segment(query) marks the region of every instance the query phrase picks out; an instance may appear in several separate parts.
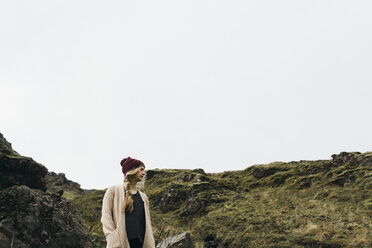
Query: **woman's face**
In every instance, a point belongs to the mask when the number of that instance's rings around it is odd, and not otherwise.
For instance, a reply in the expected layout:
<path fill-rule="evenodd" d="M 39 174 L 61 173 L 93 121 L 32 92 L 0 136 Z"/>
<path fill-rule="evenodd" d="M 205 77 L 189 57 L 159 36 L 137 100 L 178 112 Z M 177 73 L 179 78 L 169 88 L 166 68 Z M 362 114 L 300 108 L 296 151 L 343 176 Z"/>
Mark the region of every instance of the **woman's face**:
<path fill-rule="evenodd" d="M 136 177 L 137 181 L 141 181 L 146 174 L 145 172 L 145 168 L 142 166 L 140 166 L 140 170 L 136 173 Z"/>

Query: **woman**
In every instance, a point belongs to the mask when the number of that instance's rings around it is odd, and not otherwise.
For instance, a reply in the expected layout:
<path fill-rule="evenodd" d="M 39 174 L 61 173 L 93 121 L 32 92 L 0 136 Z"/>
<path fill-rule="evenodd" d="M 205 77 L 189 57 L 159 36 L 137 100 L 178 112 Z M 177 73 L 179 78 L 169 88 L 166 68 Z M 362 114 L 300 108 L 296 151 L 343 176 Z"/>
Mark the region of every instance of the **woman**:
<path fill-rule="evenodd" d="M 102 216 L 101 220 L 107 243 L 107 248 L 154 248 L 155 244 L 150 217 L 149 202 L 146 194 L 137 189 L 137 183 L 141 181 L 145 175 L 145 165 L 139 160 L 128 157 L 121 161 L 122 171 L 124 175 L 124 184 L 113 186 L 108 188 L 104 196 L 102 206 Z"/>

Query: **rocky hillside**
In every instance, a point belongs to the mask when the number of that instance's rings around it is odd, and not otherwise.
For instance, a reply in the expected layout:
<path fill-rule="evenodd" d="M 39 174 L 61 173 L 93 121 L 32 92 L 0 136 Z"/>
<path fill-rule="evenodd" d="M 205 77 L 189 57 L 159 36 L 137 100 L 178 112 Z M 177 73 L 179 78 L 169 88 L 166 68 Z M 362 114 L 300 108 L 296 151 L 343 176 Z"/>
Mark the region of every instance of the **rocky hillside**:
<path fill-rule="evenodd" d="M 209 174 L 200 169 L 192 170 L 178 169 L 148 170 L 144 190 L 150 198 L 152 222 L 157 243 L 166 238 L 187 232 L 190 236 L 195 247 L 240 247 L 372 247 L 372 153 L 343 152 L 332 156 L 331 160 L 280 162 L 251 166 L 244 170 Z M 72 192 L 67 194 L 77 206 L 87 221 L 89 227 L 95 228 L 95 237 L 101 242 L 99 247 L 104 247 L 104 239 L 99 222 L 101 202 L 104 191 L 84 191 L 75 200 Z"/>
<path fill-rule="evenodd" d="M 11 145 L 0 132 L 0 173 L 1 177 L 0 186 L 0 247 L 50 248 L 69 247 L 73 248 L 82 247 L 92 247 L 88 230 L 76 207 L 71 203 L 60 195 L 46 191 L 46 184 L 45 177 L 48 172 L 47 168 L 36 162 L 31 158 L 21 156 L 12 149 Z"/>
<path fill-rule="evenodd" d="M 162 170 L 148 171 L 148 179 L 146 183 L 146 190 L 153 205 L 153 220 L 157 225 L 157 230 L 164 229 L 176 234 L 182 230 L 189 231 L 197 247 L 256 247 L 372 247 L 372 153 L 349 153 L 343 152 L 337 155 L 333 155 L 331 160 L 303 161 L 285 163 L 279 162 L 263 165 L 255 165 L 241 171 L 230 171 L 208 175 L 201 170 Z"/>
<path fill-rule="evenodd" d="M 372 247 L 372 152 L 365 153 L 353 152 L 343 152 L 331 156 L 330 160 L 279 162 L 249 166 L 245 170 L 216 173 L 205 173 L 202 169 L 190 170 L 178 169 L 148 170 L 144 189 L 150 200 L 152 221 L 157 247 L 205 247 L 209 248 L 240 247 Z M 100 222 L 100 215 L 102 200 L 105 190 L 82 190 L 80 185 L 69 180 L 62 174 L 43 172 L 48 194 L 56 198 L 62 194 L 61 202 L 69 200 L 78 208 L 88 227 L 94 247 L 105 247 L 105 241 Z M 9 241 L 15 229 L 5 232 L 0 224 L 0 231 Z M 11 153 L 7 157 L 16 157 L 20 155 Z M 7 187 L 4 192 L 8 193 L 12 188 Z M 7 215 L 11 217 L 11 211 L 9 206 Z M 14 235 L 18 239 L 24 236 Z M 27 185 L 23 182 L 17 185 Z M 48 205 L 48 201 L 42 200 Z"/>

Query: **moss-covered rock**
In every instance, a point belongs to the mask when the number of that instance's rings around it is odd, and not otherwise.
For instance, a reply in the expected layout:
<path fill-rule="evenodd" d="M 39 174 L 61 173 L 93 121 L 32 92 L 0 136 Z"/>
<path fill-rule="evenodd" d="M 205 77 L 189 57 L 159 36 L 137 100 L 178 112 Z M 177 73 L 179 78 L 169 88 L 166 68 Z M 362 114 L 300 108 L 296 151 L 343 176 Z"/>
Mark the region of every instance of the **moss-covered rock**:
<path fill-rule="evenodd" d="M 55 247 L 92 247 L 89 232 L 85 223 L 75 206 L 66 199 L 61 197 L 63 193 L 63 189 L 53 188 L 54 192 L 58 192 L 58 195 L 47 191 L 47 182 L 52 185 L 52 181 L 44 180 L 48 172 L 47 168 L 28 157 L 23 157 L 13 150 L 10 143 L 0 133 L 0 243 L 0 247 L 28 247 L 32 248 Z M 72 181 L 70 185 L 77 186 Z"/>
<path fill-rule="evenodd" d="M 20 156 L 18 153 L 13 150 L 10 143 L 5 139 L 0 132 L 0 190 L 15 185 L 26 185 L 31 188 L 35 189 L 46 190 L 46 184 L 44 178 L 48 171 L 46 167 L 34 161 L 32 158 Z"/>
<path fill-rule="evenodd" d="M 90 240 L 89 234 L 84 221 L 80 216 L 75 206 L 59 195 L 30 189 L 26 186 L 14 186 L 0 191 L 0 210 L 1 214 L 0 219 L 1 222 L 0 231 L 1 236 L 0 241 L 0 247 L 10 247 L 13 243 L 13 247 L 50 248 L 69 247 L 73 248 L 78 247 L 92 247 Z"/>

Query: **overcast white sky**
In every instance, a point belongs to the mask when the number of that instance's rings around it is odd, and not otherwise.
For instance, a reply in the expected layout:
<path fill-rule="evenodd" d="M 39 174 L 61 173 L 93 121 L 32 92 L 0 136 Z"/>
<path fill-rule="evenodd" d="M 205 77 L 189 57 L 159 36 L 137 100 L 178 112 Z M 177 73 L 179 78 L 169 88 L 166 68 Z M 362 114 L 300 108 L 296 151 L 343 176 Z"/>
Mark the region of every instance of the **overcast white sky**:
<path fill-rule="evenodd" d="M 65 173 L 68 178 L 81 184 L 83 188 L 105 188 L 111 185 L 121 183 L 123 178 L 119 162 L 123 158 L 129 156 L 143 160 L 147 169 L 162 168 L 202 168 L 207 172 L 241 170 L 255 164 L 283 161 L 330 159 L 331 155 L 343 151 L 371 151 L 372 61 L 372 1 L 281 0 L 235 1 L 202 0 L 88 1 L 25 1 L 17 0 L 0 2 L 0 107 L 0 130 L 16 151 L 43 164 L 51 171 Z"/>

